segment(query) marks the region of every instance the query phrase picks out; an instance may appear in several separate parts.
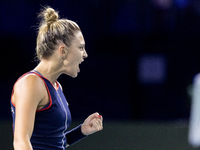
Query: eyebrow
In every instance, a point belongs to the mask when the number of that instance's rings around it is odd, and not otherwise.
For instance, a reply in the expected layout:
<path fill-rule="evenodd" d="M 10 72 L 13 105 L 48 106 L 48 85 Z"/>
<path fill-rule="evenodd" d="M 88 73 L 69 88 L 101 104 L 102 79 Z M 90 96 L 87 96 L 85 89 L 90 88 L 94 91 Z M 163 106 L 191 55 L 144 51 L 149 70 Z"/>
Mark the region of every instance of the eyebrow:
<path fill-rule="evenodd" d="M 80 45 L 85 47 L 85 44 L 80 44 Z"/>

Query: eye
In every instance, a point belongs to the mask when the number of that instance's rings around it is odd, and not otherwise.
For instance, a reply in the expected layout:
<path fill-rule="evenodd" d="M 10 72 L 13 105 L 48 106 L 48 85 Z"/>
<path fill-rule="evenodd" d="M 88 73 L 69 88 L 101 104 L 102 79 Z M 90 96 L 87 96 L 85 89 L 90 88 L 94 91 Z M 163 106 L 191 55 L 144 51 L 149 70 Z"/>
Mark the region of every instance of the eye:
<path fill-rule="evenodd" d="M 84 46 L 80 46 L 80 49 L 83 50 L 86 48 Z"/>

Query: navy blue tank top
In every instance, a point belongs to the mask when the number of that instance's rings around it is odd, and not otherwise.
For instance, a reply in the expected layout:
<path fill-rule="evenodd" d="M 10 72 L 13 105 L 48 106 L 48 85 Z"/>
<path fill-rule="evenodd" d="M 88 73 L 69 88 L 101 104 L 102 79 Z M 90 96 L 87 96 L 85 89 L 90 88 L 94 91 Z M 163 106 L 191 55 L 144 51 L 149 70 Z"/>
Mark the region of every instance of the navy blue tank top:
<path fill-rule="evenodd" d="M 71 131 L 66 131 L 69 126 L 71 122 L 71 116 L 68 105 L 67 101 L 58 82 L 56 82 L 57 86 L 57 89 L 55 89 L 51 82 L 39 73 L 40 72 L 34 71 L 32 71 L 25 74 L 18 79 L 19 80 L 26 75 L 30 74 L 34 74 L 38 76 L 43 80 L 47 90 L 49 96 L 50 102 L 46 106 L 41 109 L 36 111 L 34 128 L 31 139 L 31 143 L 34 150 L 62 150 L 66 149 L 67 144 L 72 144 L 78 141 L 84 137 L 85 136 L 81 133 L 80 126 L 79 126 Z M 11 101 L 11 108 L 13 120 L 13 130 L 14 132 L 15 116 L 15 106 L 12 102 L 12 98 Z M 69 143 L 67 141 L 69 135 Z M 71 139 L 72 142 L 70 142 Z"/>

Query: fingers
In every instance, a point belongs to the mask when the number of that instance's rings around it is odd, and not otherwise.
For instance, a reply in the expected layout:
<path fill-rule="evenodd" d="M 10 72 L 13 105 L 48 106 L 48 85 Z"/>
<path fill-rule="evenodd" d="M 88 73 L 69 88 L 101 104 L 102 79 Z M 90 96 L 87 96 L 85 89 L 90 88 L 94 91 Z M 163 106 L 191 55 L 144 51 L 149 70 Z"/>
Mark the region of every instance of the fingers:
<path fill-rule="evenodd" d="M 102 116 L 100 114 L 99 116 L 99 112 L 98 114 L 97 112 L 92 114 L 86 119 L 89 121 L 90 121 L 95 118 L 101 118 L 102 120 Z"/>
<path fill-rule="evenodd" d="M 91 116 L 90 114 L 91 118 L 100 118 L 102 116 L 98 114 L 100 113 L 97 112 L 95 114 L 94 112 Z"/>
<path fill-rule="evenodd" d="M 103 118 L 100 114 L 99 116 L 99 113 L 94 113 L 94 114 L 96 118 L 94 120 L 96 127 L 98 130 L 98 131 L 103 129 Z"/>
<path fill-rule="evenodd" d="M 88 135 L 92 134 L 103 129 L 103 118 L 100 114 L 99 116 L 99 113 L 95 113 L 91 115 L 83 122 L 83 123 L 81 127 L 81 130 L 83 134 Z"/>
<path fill-rule="evenodd" d="M 102 120 L 100 121 L 103 121 L 103 117 L 101 115 L 97 116 Z"/>
<path fill-rule="evenodd" d="M 92 127 L 97 131 L 99 131 L 103 129 L 102 117 L 98 117 L 98 118 L 93 119 L 91 122 Z"/>

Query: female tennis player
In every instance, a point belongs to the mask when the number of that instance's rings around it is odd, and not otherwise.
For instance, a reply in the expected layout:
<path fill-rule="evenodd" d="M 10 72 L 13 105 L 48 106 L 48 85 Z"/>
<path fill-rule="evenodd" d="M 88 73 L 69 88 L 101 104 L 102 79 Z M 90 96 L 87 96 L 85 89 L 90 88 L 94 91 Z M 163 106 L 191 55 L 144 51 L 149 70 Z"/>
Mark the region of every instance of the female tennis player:
<path fill-rule="evenodd" d="M 40 13 L 41 21 L 38 33 L 36 50 L 39 63 L 33 70 L 21 76 L 16 82 L 13 88 L 11 99 L 11 105 L 13 120 L 14 141 L 13 144 L 15 150 L 63 150 L 67 147 L 75 143 L 88 135 L 92 134 L 103 129 L 102 122 L 102 116 L 97 113 L 91 115 L 79 126 L 69 131 L 67 130 L 71 121 L 71 115 L 68 106 L 68 104 L 62 91 L 62 88 L 60 84 L 57 80 L 61 74 L 65 74 L 75 78 L 80 70 L 79 66 L 88 56 L 85 49 L 85 42 L 81 31 L 78 25 L 73 21 L 66 19 L 59 19 L 58 13 L 52 7 L 46 7 Z"/>

